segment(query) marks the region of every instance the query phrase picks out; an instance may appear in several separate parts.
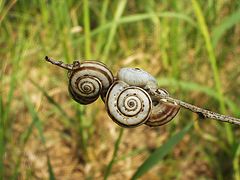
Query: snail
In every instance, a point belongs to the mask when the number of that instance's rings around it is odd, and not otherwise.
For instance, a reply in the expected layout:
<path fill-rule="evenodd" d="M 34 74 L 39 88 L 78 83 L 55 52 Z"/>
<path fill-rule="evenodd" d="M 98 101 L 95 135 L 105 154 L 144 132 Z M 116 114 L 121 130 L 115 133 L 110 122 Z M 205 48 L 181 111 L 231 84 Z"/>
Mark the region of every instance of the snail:
<path fill-rule="evenodd" d="M 150 95 L 143 89 L 139 87 L 135 86 L 130 86 L 126 83 L 122 81 L 115 81 L 109 89 L 106 98 L 106 103 L 105 101 L 107 111 L 112 120 L 121 126 L 126 127 L 135 127 L 140 125 L 144 123 L 148 120 L 151 113 L 152 107 L 152 101 Z"/>
<path fill-rule="evenodd" d="M 95 101 L 100 95 L 104 101 L 108 89 L 113 82 L 113 76 L 111 72 L 106 66 L 106 65 L 97 61 L 85 61 L 81 63 L 78 61 L 74 61 L 73 64 L 64 64 L 63 62 L 59 61 L 54 61 L 53 59 L 49 58 L 46 55 L 46 60 L 60 67 L 67 69 L 69 72 L 69 84 L 68 86 L 69 92 L 74 100 L 79 103 L 84 105 L 89 104 Z"/>
<path fill-rule="evenodd" d="M 69 74 L 69 82 L 68 89 L 73 99 L 79 103 L 85 105 L 92 103 L 100 96 L 105 104 L 108 113 L 112 120 L 121 126 L 126 127 L 136 127 L 143 124 L 153 127 L 163 125 L 171 121 L 178 113 L 181 107 L 198 114 L 202 118 L 208 118 L 217 120 L 222 122 L 226 122 L 240 125 L 240 119 L 233 117 L 220 114 L 201 108 L 175 98 L 170 97 L 168 92 L 166 90 L 159 88 L 156 80 L 152 75 L 141 69 L 137 68 L 122 68 L 119 70 L 116 78 L 114 78 L 112 72 L 107 68 L 105 64 L 95 61 L 85 61 L 81 63 L 78 61 L 74 61 L 73 64 L 65 64 L 60 61 L 56 61 L 46 56 L 45 60 L 53 64 L 68 70 Z"/>
<path fill-rule="evenodd" d="M 162 125 L 168 122 L 174 118 L 177 114 L 180 108 L 178 105 L 170 103 L 163 102 L 163 99 L 160 101 L 157 100 L 148 93 L 149 89 L 157 88 L 157 82 L 155 78 L 144 70 L 137 68 L 121 68 L 117 75 L 117 80 L 109 89 L 106 98 L 106 108 L 110 117 L 119 125 L 125 127 L 135 127 L 145 123 L 146 125 L 154 127 Z"/>
<path fill-rule="evenodd" d="M 145 124 L 151 127 L 161 126 L 171 121 L 178 113 L 180 109 L 180 106 L 175 103 L 170 103 L 165 100 L 166 99 L 160 99 L 162 100 L 155 101 L 155 103 L 153 106 L 152 112 L 148 120 Z"/>
<path fill-rule="evenodd" d="M 125 82 L 130 85 L 137 86 L 145 89 L 150 88 L 156 88 L 158 87 L 156 79 L 150 74 L 147 72 L 139 68 L 122 68 L 118 71 L 117 75 L 117 79 L 121 80 Z"/>

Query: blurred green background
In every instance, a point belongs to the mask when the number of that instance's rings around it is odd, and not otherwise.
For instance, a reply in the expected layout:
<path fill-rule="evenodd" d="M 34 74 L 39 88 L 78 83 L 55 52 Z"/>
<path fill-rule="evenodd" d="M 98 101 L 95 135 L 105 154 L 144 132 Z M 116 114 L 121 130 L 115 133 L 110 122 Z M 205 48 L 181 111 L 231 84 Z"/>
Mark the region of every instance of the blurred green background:
<path fill-rule="evenodd" d="M 105 63 L 112 69 L 115 75 L 119 67 L 140 67 L 154 75 L 158 80 L 159 86 L 167 89 L 172 96 L 202 107 L 224 114 L 240 117 L 240 22 L 240 0 L 193 0 L 189 1 L 165 0 L 111 0 L 93 1 L 59 0 L 52 1 L 42 0 L 27 1 L 7 0 L 0 0 L 0 55 L 1 69 L 0 124 L 0 179 L 127 179 L 140 177 L 142 179 L 240 179 L 240 130 L 239 126 L 222 123 L 211 120 L 198 120 L 198 116 L 185 110 L 181 111 L 175 119 L 166 125 L 156 128 L 151 128 L 144 126 L 132 129 L 122 129 L 109 118 L 100 99 L 96 102 L 87 106 L 80 105 L 73 101 L 67 92 L 67 73 L 63 70 L 44 61 L 46 55 L 70 64 L 74 60 L 95 59 Z"/>

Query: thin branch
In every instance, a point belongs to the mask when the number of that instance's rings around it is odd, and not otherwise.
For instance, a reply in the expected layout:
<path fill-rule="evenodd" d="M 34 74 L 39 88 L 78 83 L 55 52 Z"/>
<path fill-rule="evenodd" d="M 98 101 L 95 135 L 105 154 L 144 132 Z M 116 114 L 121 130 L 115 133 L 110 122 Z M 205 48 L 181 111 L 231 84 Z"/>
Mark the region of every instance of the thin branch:
<path fill-rule="evenodd" d="M 225 115 L 224 115 L 207 110 L 196 106 L 188 103 L 171 97 L 164 91 L 160 89 L 156 89 L 158 90 L 151 90 L 150 93 L 154 96 L 161 99 L 165 99 L 170 102 L 176 104 L 177 104 L 182 107 L 191 111 L 198 114 L 199 116 L 203 118 L 207 118 L 214 119 L 219 121 L 226 122 L 234 124 L 240 125 L 240 119 L 233 117 Z"/>
<path fill-rule="evenodd" d="M 68 70 L 72 70 L 76 68 L 74 67 L 79 67 L 80 66 L 80 62 L 78 61 L 74 61 L 73 64 L 65 64 L 65 63 L 61 61 L 57 61 L 47 56 L 46 55 L 45 60 L 53 64 L 54 65 L 56 65 L 63 68 Z"/>

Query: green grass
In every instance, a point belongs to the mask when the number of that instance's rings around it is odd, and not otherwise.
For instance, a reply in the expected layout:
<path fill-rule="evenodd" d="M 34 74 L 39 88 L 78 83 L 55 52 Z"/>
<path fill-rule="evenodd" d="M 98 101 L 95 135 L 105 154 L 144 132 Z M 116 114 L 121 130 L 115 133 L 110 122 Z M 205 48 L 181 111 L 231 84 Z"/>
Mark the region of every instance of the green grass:
<path fill-rule="evenodd" d="M 118 151 L 119 151 L 119 146 L 121 142 L 121 140 L 124 130 L 125 129 L 121 128 L 119 134 L 118 138 L 115 143 L 114 150 L 112 158 L 107 167 L 104 174 L 104 179 L 108 179 L 109 176 L 111 172 L 112 167 L 116 159 Z"/>
<path fill-rule="evenodd" d="M 113 24 L 111 25 L 108 37 L 106 42 L 106 46 L 105 44 L 103 51 L 103 55 L 102 58 L 103 58 L 105 63 L 106 63 L 108 58 L 109 58 L 108 55 L 110 51 L 110 48 L 113 42 L 114 38 L 116 34 L 118 23 L 119 20 L 122 15 L 123 12 L 127 2 L 127 0 L 120 0 L 117 5 L 117 8 L 115 13 L 114 14 Z"/>
<path fill-rule="evenodd" d="M 214 1 L 210 0 L 204 1 L 197 0 L 187 1 L 138 1 L 115 0 L 91 1 L 87 0 L 79 1 L 74 0 L 64 1 L 31 1 L 1 0 L 0 5 L 0 65 L 1 69 L 0 110 L 0 179 L 31 179 L 35 177 L 42 178 L 45 173 L 49 179 L 58 179 L 61 175 L 57 170 L 66 166 L 66 174 L 62 175 L 66 179 L 75 173 L 86 179 L 116 179 L 142 176 L 157 177 L 165 179 L 189 179 L 182 168 L 186 166 L 194 178 L 213 179 L 240 179 L 240 153 L 239 128 L 233 125 L 225 125 L 211 120 L 201 121 L 194 121 L 194 126 L 188 130 L 188 137 L 187 144 L 183 145 L 187 138 L 182 140 L 185 128 L 197 117 L 184 109 L 170 124 L 152 130 L 146 126 L 133 129 L 122 130 L 109 119 L 101 100 L 87 106 L 80 105 L 72 100 L 67 91 L 68 82 L 67 72 L 44 61 L 46 55 L 70 63 L 74 60 L 96 59 L 106 63 L 116 75 L 118 69 L 123 66 L 140 67 L 153 74 L 158 80 L 160 86 L 166 88 L 172 96 L 221 113 L 240 117 L 239 106 L 240 102 L 239 83 L 239 24 L 240 20 L 239 5 L 237 1 L 224 0 Z M 69 156 L 63 155 L 60 160 L 46 153 L 38 155 L 46 158 L 45 169 L 43 173 L 38 174 L 35 165 L 42 160 L 37 158 L 35 163 L 26 169 L 24 163 L 29 161 L 26 157 L 26 153 L 37 154 L 37 147 L 30 146 L 34 136 L 47 149 L 49 143 L 58 144 L 49 137 L 45 135 L 46 131 L 55 132 L 56 128 L 63 146 L 56 151 L 63 154 L 67 149 L 71 149 Z M 196 167 L 207 167 L 199 175 Z M 77 170 L 69 171 L 75 164 Z M 180 132 L 176 140 L 174 134 Z M 56 165 L 61 159 L 64 163 Z M 70 158 L 72 163 L 67 164 Z"/>
<path fill-rule="evenodd" d="M 85 43 L 85 57 L 86 59 L 90 59 L 91 57 L 91 44 L 90 29 L 90 24 L 89 9 L 89 4 L 88 0 L 84 0 L 83 3 L 84 20 L 84 21 Z"/>
<path fill-rule="evenodd" d="M 24 92 L 23 92 L 25 100 L 26 105 L 32 118 L 32 123 L 30 127 L 29 126 L 27 134 L 23 139 L 23 147 L 28 140 L 32 132 L 34 125 L 37 130 L 38 131 L 41 143 L 43 144 L 45 149 L 46 149 L 46 138 L 44 137 L 43 130 L 43 125 L 35 109 L 33 104 L 31 103 L 26 94 L 28 93 Z M 55 177 L 50 160 L 50 158 L 48 154 L 47 155 L 47 165 L 49 174 L 49 178 L 50 180 L 54 180 L 55 178 Z M 17 179 L 18 168 L 16 168 L 16 171 L 14 179 Z M 19 156 L 19 164 L 21 160 L 21 156 Z"/>
<path fill-rule="evenodd" d="M 220 109 L 222 113 L 226 113 L 226 110 L 223 98 L 223 92 L 221 82 L 219 76 L 219 72 L 216 58 L 210 37 L 209 31 L 206 24 L 202 11 L 199 5 L 197 0 L 192 0 L 192 4 L 196 15 L 199 26 L 200 31 L 203 36 L 205 42 L 205 46 L 208 53 L 208 56 L 211 66 L 215 83 L 216 90 L 219 98 L 220 108 Z M 232 130 L 230 125 L 227 124 L 225 125 L 227 137 L 230 144 L 234 143 L 233 142 L 233 135 Z"/>
<path fill-rule="evenodd" d="M 236 25 L 236 24 L 240 22 L 240 9 L 237 10 L 227 17 L 220 23 L 222 24 L 220 24 L 213 29 L 212 42 L 213 46 L 216 47 L 218 43 L 218 42 L 227 30 L 231 28 Z"/>
<path fill-rule="evenodd" d="M 179 132 L 177 133 L 161 146 L 152 153 L 137 170 L 133 175 L 131 179 L 137 179 L 143 175 L 152 168 L 163 159 L 166 155 L 170 154 L 170 153 L 175 146 L 182 140 L 184 136 L 192 126 L 192 123 L 189 124 L 189 125 Z"/>

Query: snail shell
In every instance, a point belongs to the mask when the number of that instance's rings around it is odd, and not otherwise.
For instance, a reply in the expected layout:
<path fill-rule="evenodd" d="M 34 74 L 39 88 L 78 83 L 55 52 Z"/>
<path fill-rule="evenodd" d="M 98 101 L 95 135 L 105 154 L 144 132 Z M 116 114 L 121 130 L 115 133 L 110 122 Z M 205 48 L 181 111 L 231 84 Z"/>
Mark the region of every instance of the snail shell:
<path fill-rule="evenodd" d="M 111 117 L 113 121 L 114 121 L 121 126 L 126 127 L 135 127 L 140 125 L 146 122 L 148 119 L 151 113 L 152 106 L 152 102 L 150 97 L 148 93 L 143 89 L 135 86 L 130 86 L 126 83 L 122 81 L 115 81 L 109 89 L 107 94 L 106 97 L 106 108 L 110 117 Z"/>
<path fill-rule="evenodd" d="M 118 79 L 123 81 L 129 85 L 134 86 L 136 86 L 144 88 L 148 85 L 151 85 L 150 89 L 151 88 L 157 88 L 157 82 L 155 78 L 152 75 L 145 71 L 139 68 L 121 68 L 118 72 L 117 77 Z"/>
<path fill-rule="evenodd" d="M 173 119 L 176 116 L 180 109 L 180 106 L 176 104 L 173 104 L 169 102 L 162 100 L 157 101 L 159 102 L 154 102 L 153 105 L 152 112 L 148 120 L 145 124 L 152 127 L 159 126 L 161 126 L 167 123 Z"/>
<path fill-rule="evenodd" d="M 138 68 L 123 68 L 121 69 L 120 69 L 117 76 L 119 80 L 121 80 L 128 84 L 128 85 L 140 87 L 144 89 L 148 92 L 149 89 L 155 89 L 160 93 L 167 95 L 169 95 L 167 91 L 163 89 L 159 89 L 157 83 L 156 79 L 150 74 L 143 70 Z M 149 118 L 146 122 L 145 124 L 152 127 L 156 126 L 160 126 L 165 124 L 172 120 L 177 114 L 179 112 L 180 106 L 168 102 L 158 98 L 157 99 L 149 93 L 150 96 L 153 103 L 152 110 L 151 114 Z"/>
<path fill-rule="evenodd" d="M 102 99 L 104 99 L 106 95 L 108 89 L 113 82 L 113 76 L 110 70 L 102 63 L 94 61 L 86 61 L 82 63 L 77 67 L 70 71 L 69 80 L 69 91 L 73 99 L 79 103 L 85 105 L 93 102 L 101 95 Z"/>

